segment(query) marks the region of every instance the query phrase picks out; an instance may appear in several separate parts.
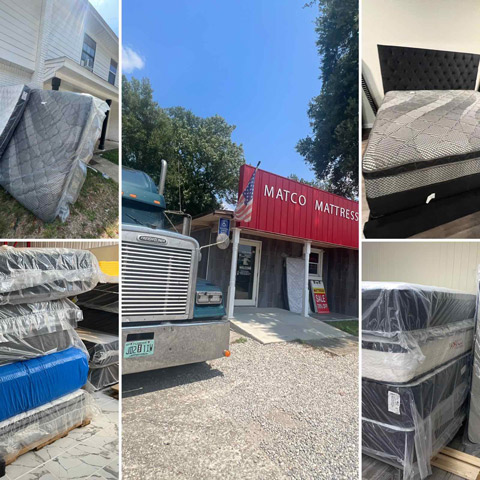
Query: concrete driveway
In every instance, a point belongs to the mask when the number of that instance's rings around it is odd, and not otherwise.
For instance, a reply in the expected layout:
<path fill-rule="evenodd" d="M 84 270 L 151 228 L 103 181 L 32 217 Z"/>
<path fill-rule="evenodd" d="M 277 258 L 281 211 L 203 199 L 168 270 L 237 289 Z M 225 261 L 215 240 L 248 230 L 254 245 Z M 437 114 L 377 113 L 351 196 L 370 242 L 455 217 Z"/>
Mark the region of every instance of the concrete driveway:
<path fill-rule="evenodd" d="M 234 314 L 235 319 L 231 321 L 233 329 L 258 341 L 263 344 L 297 341 L 302 341 L 319 345 L 328 345 L 357 342 L 356 338 L 317 319 L 311 317 L 307 318 L 289 311 L 277 308 L 236 307 Z"/>

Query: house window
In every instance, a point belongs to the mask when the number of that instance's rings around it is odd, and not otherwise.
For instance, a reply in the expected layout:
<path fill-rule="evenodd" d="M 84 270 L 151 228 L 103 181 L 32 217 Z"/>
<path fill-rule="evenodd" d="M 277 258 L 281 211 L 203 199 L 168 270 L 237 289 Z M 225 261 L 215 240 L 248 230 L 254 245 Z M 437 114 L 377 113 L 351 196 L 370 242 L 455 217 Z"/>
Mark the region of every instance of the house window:
<path fill-rule="evenodd" d="M 81 65 L 88 69 L 88 70 L 93 71 L 94 62 L 96 50 L 96 43 L 89 35 L 85 34 L 84 37 L 84 41 L 82 51 L 81 61 Z"/>
<path fill-rule="evenodd" d="M 322 278 L 323 258 L 323 250 L 311 250 L 309 261 L 309 276 L 314 276 Z"/>
<path fill-rule="evenodd" d="M 111 60 L 109 74 L 108 81 L 110 84 L 115 85 L 115 83 L 117 72 L 117 62 L 112 59 Z"/>

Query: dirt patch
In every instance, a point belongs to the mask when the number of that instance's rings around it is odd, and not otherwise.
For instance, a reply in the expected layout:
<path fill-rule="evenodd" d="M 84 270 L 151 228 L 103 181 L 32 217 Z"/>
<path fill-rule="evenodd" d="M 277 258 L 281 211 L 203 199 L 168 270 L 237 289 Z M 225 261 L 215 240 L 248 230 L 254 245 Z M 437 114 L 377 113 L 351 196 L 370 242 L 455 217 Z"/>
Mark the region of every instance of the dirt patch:
<path fill-rule="evenodd" d="M 4 190 L 0 188 L 0 204 L 2 208 L 2 213 L 0 217 L 0 238 L 11 239 L 59 238 L 69 238 L 73 239 L 84 238 L 118 238 L 119 232 L 118 205 L 119 200 L 118 189 L 118 184 L 89 169 L 86 180 L 76 204 L 71 207 L 70 215 L 64 224 L 58 219 L 48 224 L 39 219 L 26 209 Z"/>

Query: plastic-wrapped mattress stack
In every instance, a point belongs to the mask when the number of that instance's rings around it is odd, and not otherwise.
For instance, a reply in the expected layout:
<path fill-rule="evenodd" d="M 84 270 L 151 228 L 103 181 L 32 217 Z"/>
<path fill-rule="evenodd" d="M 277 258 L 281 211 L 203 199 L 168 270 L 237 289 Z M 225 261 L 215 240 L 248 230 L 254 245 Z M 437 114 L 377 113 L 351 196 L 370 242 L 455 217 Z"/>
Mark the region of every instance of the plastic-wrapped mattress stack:
<path fill-rule="evenodd" d="M 87 389 L 91 391 L 96 391 L 118 383 L 119 377 L 119 348 L 118 325 L 118 283 L 98 285 L 94 290 L 78 296 L 77 303 L 82 309 L 84 316 L 82 327 L 76 330 L 90 354 L 89 371 Z"/>
<path fill-rule="evenodd" d="M 473 443 L 480 444 L 480 320 L 480 267 L 479 267 L 477 279 L 478 288 L 477 292 L 476 327 L 476 331 L 474 343 L 474 358 L 472 380 L 472 385 L 470 399 L 469 419 L 468 428 L 468 439 Z"/>
<path fill-rule="evenodd" d="M 430 458 L 453 438 L 465 419 L 468 394 L 470 390 L 472 362 L 472 349 L 474 330 L 475 295 L 442 288 L 400 283 L 377 283 L 365 282 L 362 286 L 362 443 L 364 453 L 402 469 L 404 479 L 424 478 L 431 473 Z"/>
<path fill-rule="evenodd" d="M 61 249 L 17 249 L 9 247 L 0 247 L 0 476 L 5 473 L 5 467 L 19 455 L 83 423 L 92 416 L 93 404 L 88 394 L 82 388 L 87 381 L 88 369 L 88 353 L 74 329 L 82 318 L 81 310 L 66 298 L 93 289 L 102 276 L 96 258 L 89 251 Z"/>

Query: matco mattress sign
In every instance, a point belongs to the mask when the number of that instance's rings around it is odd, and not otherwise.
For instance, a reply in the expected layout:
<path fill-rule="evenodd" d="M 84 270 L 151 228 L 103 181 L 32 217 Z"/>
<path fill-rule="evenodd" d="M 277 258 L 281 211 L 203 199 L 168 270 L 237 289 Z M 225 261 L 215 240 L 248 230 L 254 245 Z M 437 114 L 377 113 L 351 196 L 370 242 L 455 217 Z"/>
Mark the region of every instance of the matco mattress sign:
<path fill-rule="evenodd" d="M 359 203 L 345 198 L 259 169 L 256 175 L 251 222 L 238 222 L 239 227 L 320 242 L 328 244 L 353 248 L 358 248 L 359 229 Z M 243 165 L 240 170 L 239 193 L 244 191 L 254 171 L 254 167 Z"/>

